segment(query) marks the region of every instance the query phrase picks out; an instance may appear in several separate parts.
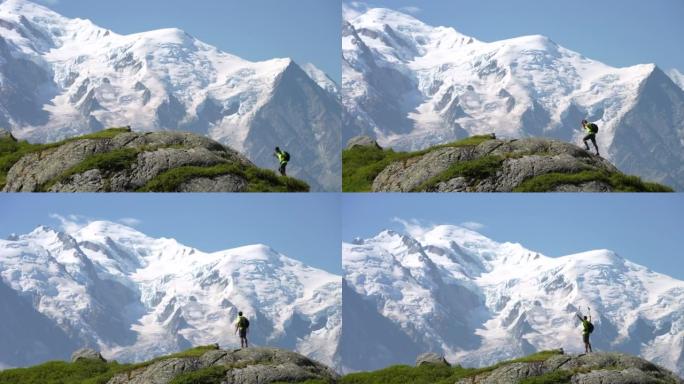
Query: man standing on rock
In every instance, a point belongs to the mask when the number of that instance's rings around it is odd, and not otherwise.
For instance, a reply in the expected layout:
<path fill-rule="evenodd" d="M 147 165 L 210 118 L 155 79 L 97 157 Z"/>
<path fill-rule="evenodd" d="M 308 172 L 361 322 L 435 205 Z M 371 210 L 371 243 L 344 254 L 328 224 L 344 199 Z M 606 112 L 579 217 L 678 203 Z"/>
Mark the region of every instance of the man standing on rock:
<path fill-rule="evenodd" d="M 591 315 L 581 317 L 578 313 L 577 316 L 582 323 L 583 328 L 582 337 L 583 335 L 583 340 L 585 347 L 585 353 L 592 353 L 592 347 L 590 341 L 590 334 L 594 331 L 594 327 L 591 321 Z"/>
<path fill-rule="evenodd" d="M 286 151 L 281 150 L 278 146 L 277 148 L 276 146 L 274 156 L 276 156 L 279 161 L 280 164 L 279 171 L 282 176 L 286 176 L 286 167 L 290 159 L 290 154 Z"/>
<path fill-rule="evenodd" d="M 587 151 L 591 150 L 590 149 L 587 142 L 590 139 L 593 144 L 596 151 L 596 155 L 599 155 L 599 150 L 596 141 L 596 135 L 598 132 L 598 126 L 594 123 L 590 123 L 586 120 L 582 120 L 582 126 L 587 134 L 583 139 L 584 144 Z"/>
<path fill-rule="evenodd" d="M 235 325 L 235 333 L 239 333 L 241 344 L 241 348 L 247 348 L 248 346 L 247 334 L 249 326 L 249 320 L 243 316 L 243 312 L 240 311 Z"/>

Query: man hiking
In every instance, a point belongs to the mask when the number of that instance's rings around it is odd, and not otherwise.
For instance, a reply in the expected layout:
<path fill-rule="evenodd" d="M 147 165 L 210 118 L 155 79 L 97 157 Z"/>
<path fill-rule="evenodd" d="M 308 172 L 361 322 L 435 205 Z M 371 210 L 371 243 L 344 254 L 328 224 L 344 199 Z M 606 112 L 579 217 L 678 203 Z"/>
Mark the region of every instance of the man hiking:
<path fill-rule="evenodd" d="M 235 333 L 239 333 L 241 344 L 241 348 L 248 348 L 248 343 L 247 336 L 249 325 L 249 320 L 243 316 L 243 312 L 240 311 L 235 325 Z"/>
<path fill-rule="evenodd" d="M 594 123 L 590 123 L 586 120 L 582 120 L 582 126 L 585 130 L 586 134 L 583 139 L 584 144 L 587 151 L 591 150 L 587 142 L 590 139 L 593 144 L 596 151 L 596 155 L 599 155 L 599 150 L 596 141 L 596 135 L 598 132 L 598 126 Z"/>
<path fill-rule="evenodd" d="M 581 317 L 578 313 L 577 316 L 582 323 L 583 328 L 582 337 L 583 335 L 583 340 L 585 347 L 585 353 L 589 353 L 592 352 L 592 347 L 590 341 L 590 334 L 594 331 L 594 327 L 591 321 L 591 315 Z"/>
<path fill-rule="evenodd" d="M 283 151 L 278 147 L 276 147 L 275 150 L 274 156 L 276 156 L 280 164 L 279 171 L 282 176 L 286 176 L 286 167 L 290 159 L 290 155 L 287 151 Z"/>

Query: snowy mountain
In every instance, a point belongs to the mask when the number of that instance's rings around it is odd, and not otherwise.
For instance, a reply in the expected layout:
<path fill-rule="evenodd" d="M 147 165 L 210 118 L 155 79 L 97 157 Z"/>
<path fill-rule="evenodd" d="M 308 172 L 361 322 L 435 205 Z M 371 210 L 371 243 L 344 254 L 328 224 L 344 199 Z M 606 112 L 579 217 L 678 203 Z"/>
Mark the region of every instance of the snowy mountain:
<path fill-rule="evenodd" d="M 291 174 L 307 181 L 316 189 L 339 190 L 340 179 L 339 134 L 341 123 L 339 97 L 332 90 L 337 86 L 319 70 L 308 63 L 305 70 L 289 59 L 276 59 L 260 62 L 251 62 L 221 51 L 198 40 L 181 30 L 172 28 L 128 35 L 120 35 L 81 19 L 68 19 L 44 7 L 25 0 L 5 0 L 0 3 L 0 126 L 10 128 L 16 137 L 40 142 L 53 141 L 109 127 L 131 125 L 135 131 L 180 130 L 206 135 L 243 153 L 260 167 L 278 167 L 272 154 L 275 146 L 285 147 L 292 155 Z M 307 73 L 316 74 L 313 79 Z"/>
<path fill-rule="evenodd" d="M 545 36 L 533 35 L 492 42 L 484 42 L 462 34 L 451 28 L 430 26 L 409 15 L 388 9 L 374 8 L 360 14 L 347 14 L 342 33 L 343 64 L 342 79 L 343 108 L 355 118 L 343 121 L 343 142 L 356 135 L 369 135 L 377 139 L 381 146 L 404 150 L 414 150 L 472 135 L 495 132 L 500 137 L 546 136 L 579 143 L 581 138 L 580 121 L 584 118 L 597 122 L 600 128 L 598 140 L 601 152 L 623 172 L 684 189 L 684 91 L 653 63 L 623 68 L 614 68 L 562 47 Z"/>
<path fill-rule="evenodd" d="M 0 364 L 4 366 L 23 366 L 51 359 L 67 358 L 78 347 L 91 346 L 101 350 L 104 356 L 122 361 L 140 361 L 193 346 L 218 342 L 223 347 L 239 347 L 239 341 L 234 334 L 234 323 L 238 311 L 244 311 L 250 320 L 250 339 L 254 345 L 278 346 L 299 352 L 331 366 L 337 365 L 335 354 L 341 331 L 341 278 L 287 257 L 264 245 L 252 245 L 211 253 L 205 253 L 168 238 L 152 238 L 129 227 L 98 220 L 73 233 L 65 233 L 42 226 L 27 234 L 0 241 L 0 306 L 3 310 L 3 320 L 0 329 Z"/>
<path fill-rule="evenodd" d="M 514 243 L 499 243 L 471 230 L 455 226 L 441 225 L 412 236 L 385 230 L 374 237 L 343 244 L 343 297 L 344 303 L 341 357 L 345 370 L 376 369 L 389 364 L 412 363 L 417 352 L 441 351 L 450 359 L 469 366 L 483 366 L 505 359 L 522 356 L 538 350 L 562 348 L 575 353 L 583 350 L 580 325 L 575 314 L 590 307 L 596 329 L 592 336 L 594 350 L 622 351 L 640 356 L 682 374 L 684 370 L 684 283 L 631 262 L 608 250 L 598 250 L 551 258 Z M 351 326 L 366 325 L 360 334 Z"/>
<path fill-rule="evenodd" d="M 673 68 L 667 72 L 668 76 L 670 77 L 672 81 L 683 89 L 684 89 L 684 74 L 683 74 L 676 69 Z"/>

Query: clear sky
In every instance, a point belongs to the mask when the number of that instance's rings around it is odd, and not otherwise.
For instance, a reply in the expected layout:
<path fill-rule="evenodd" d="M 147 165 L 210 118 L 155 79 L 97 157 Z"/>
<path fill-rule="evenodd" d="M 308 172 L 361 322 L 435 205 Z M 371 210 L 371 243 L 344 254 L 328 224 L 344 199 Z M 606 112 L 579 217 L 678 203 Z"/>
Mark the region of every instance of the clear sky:
<path fill-rule="evenodd" d="M 62 225 L 54 215 L 59 215 L 68 219 L 72 215 L 77 223 L 84 223 L 90 220 L 106 220 L 126 223 L 152 237 L 171 237 L 186 245 L 205 251 L 215 251 L 250 244 L 263 243 L 292 258 L 336 274 L 341 274 L 340 202 L 338 194 L 271 194 L 267 196 L 258 194 L 7 194 L 0 196 L 0 237 L 6 238 L 12 233 L 20 234 L 29 232 L 39 225 L 47 225 L 57 229 Z"/>
<path fill-rule="evenodd" d="M 684 194 L 516 194 L 345 194 L 342 198 L 342 239 L 347 242 L 358 236 L 364 238 L 373 236 L 385 228 L 404 232 L 404 226 L 394 218 L 406 221 L 417 220 L 424 225 L 449 224 L 458 225 L 464 223 L 491 239 L 501 242 L 517 242 L 529 249 L 538 251 L 548 256 L 560 256 L 595 249 L 610 249 L 627 259 L 684 281 L 684 251 L 682 246 L 684 222 Z"/>
<path fill-rule="evenodd" d="M 118 0 L 114 1 L 72 0 L 34 0 L 65 16 L 72 18 L 86 18 L 98 25 L 121 34 L 128 34 L 163 28 L 176 27 L 184 30 L 193 36 L 222 50 L 252 61 L 270 59 L 276 57 L 291 57 L 300 64 L 312 62 L 339 83 L 341 69 L 340 34 L 341 6 L 339 0 L 160 0 Z"/>
<path fill-rule="evenodd" d="M 380 7 L 402 10 L 433 26 L 450 26 L 462 33 L 484 41 L 492 41 L 532 34 L 543 34 L 563 46 L 613 66 L 625 66 L 654 62 L 664 69 L 676 68 L 684 73 L 684 0 L 573 0 L 569 1 L 555 0 L 434 0 L 429 1 L 407 0 L 373 0 L 364 3 L 374 7 Z M 344 1 L 348 5 L 358 2 Z"/>

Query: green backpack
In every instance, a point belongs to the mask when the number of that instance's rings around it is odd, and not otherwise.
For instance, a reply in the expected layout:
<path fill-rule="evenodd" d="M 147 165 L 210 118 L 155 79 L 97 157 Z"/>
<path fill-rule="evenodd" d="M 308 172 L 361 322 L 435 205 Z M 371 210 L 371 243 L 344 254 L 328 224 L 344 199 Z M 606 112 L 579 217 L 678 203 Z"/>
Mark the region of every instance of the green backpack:
<path fill-rule="evenodd" d="M 594 329 L 594 327 L 593 323 L 588 321 L 587 328 L 587 330 L 589 334 L 593 333 Z"/>
<path fill-rule="evenodd" d="M 599 129 L 599 127 L 594 123 L 589 123 L 587 126 L 589 130 L 589 132 L 594 133 L 594 134 L 598 133 Z"/>
<path fill-rule="evenodd" d="M 284 161 L 289 162 L 290 160 L 290 154 L 286 151 L 284 151 L 283 155 Z"/>
<path fill-rule="evenodd" d="M 246 329 L 249 328 L 249 320 L 245 317 L 240 317 L 238 324 L 238 327 L 242 329 Z"/>

